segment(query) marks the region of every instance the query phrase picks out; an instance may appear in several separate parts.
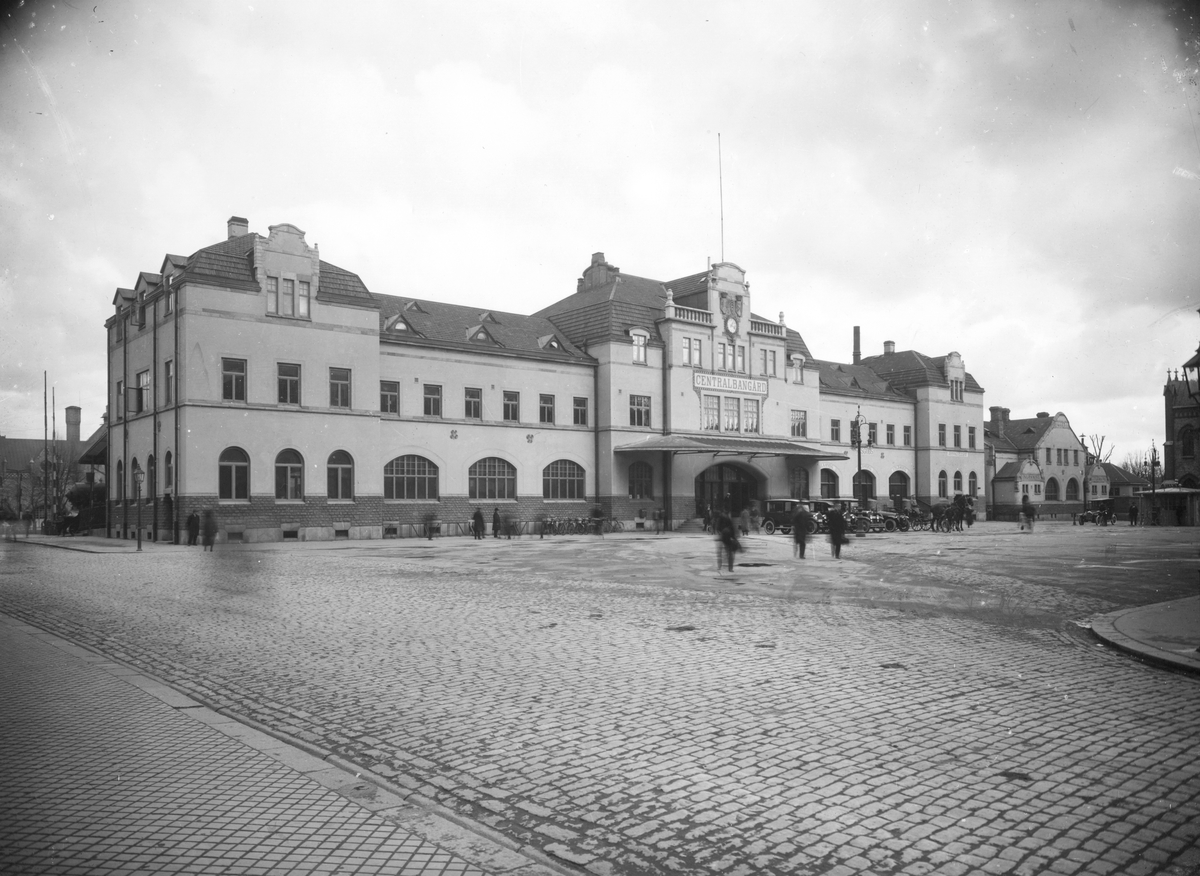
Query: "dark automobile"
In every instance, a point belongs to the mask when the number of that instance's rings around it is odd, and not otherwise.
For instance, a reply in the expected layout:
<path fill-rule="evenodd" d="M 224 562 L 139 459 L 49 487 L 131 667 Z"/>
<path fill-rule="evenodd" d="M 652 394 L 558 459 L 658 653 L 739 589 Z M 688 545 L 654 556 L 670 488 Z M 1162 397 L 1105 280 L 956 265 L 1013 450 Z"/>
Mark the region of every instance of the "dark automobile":
<path fill-rule="evenodd" d="M 762 524 L 764 531 L 768 534 L 772 534 L 777 531 L 786 534 L 790 534 L 792 529 L 792 518 L 796 511 L 798 506 L 808 507 L 807 503 L 792 499 L 784 500 L 769 500 L 763 503 Z M 816 532 L 819 524 L 818 515 L 814 514 L 807 527 L 810 534 Z M 807 509 L 812 513 L 811 508 Z"/>

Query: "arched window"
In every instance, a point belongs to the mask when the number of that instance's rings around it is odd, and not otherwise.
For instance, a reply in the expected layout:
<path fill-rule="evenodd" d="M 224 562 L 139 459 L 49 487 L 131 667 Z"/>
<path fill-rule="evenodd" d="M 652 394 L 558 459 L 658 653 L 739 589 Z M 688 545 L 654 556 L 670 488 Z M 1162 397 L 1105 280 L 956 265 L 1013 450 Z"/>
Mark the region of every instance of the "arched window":
<path fill-rule="evenodd" d="M 836 499 L 839 495 L 839 483 L 837 474 L 832 469 L 821 469 L 821 495 L 823 499 Z"/>
<path fill-rule="evenodd" d="M 1079 484 L 1074 478 L 1070 478 L 1067 483 L 1066 490 L 1066 501 L 1079 501 Z"/>
<path fill-rule="evenodd" d="M 327 499 L 342 500 L 353 500 L 354 496 L 353 485 L 354 477 L 352 457 L 345 450 L 337 450 L 330 454 L 327 464 Z"/>
<path fill-rule="evenodd" d="M 978 481 L 977 474 L 973 471 L 969 474 L 968 481 L 968 492 L 971 497 L 977 496 L 978 492 Z"/>
<path fill-rule="evenodd" d="M 955 471 L 953 479 L 953 487 L 955 495 L 961 494 L 963 490 L 963 479 L 961 471 Z"/>
<path fill-rule="evenodd" d="M 117 501 L 123 501 L 125 497 L 125 489 L 124 466 L 123 461 L 118 460 L 116 468 L 117 477 L 116 482 Z"/>
<path fill-rule="evenodd" d="M 909 497 L 909 479 L 905 472 L 897 471 L 892 474 L 889 479 L 889 495 L 895 504 Z"/>
<path fill-rule="evenodd" d="M 628 474 L 629 482 L 629 498 L 634 499 L 648 499 L 653 498 L 653 469 L 651 465 L 643 461 L 636 461 L 630 465 Z"/>
<path fill-rule="evenodd" d="M 575 462 L 563 459 L 554 461 L 543 469 L 543 499 L 586 499 L 585 478 L 584 469 Z"/>
<path fill-rule="evenodd" d="M 143 498 L 147 501 L 152 500 L 157 494 L 157 483 L 156 460 L 152 453 L 147 460 L 147 489 Z"/>
<path fill-rule="evenodd" d="M 384 499 L 434 500 L 439 500 L 439 467 L 426 458 L 416 455 L 405 455 L 392 460 L 385 465 L 384 474 Z"/>
<path fill-rule="evenodd" d="M 222 451 L 219 457 L 219 499 L 249 501 L 249 459 L 247 455 L 242 449 L 235 447 L 229 447 Z"/>
<path fill-rule="evenodd" d="M 938 481 L 938 494 L 939 498 L 948 498 L 948 479 L 947 474 L 944 470 L 939 472 Z"/>
<path fill-rule="evenodd" d="M 810 498 L 809 473 L 807 469 L 799 466 L 796 466 L 789 471 L 789 486 L 790 490 L 789 494 L 791 498 L 806 500 Z"/>
<path fill-rule="evenodd" d="M 1059 483 L 1056 478 L 1050 477 L 1045 485 L 1045 497 L 1047 501 L 1059 501 L 1060 497 Z"/>
<path fill-rule="evenodd" d="M 864 470 L 855 474 L 852 479 L 854 490 L 854 495 L 856 499 L 872 499 L 876 498 L 875 479 L 873 474 Z"/>
<path fill-rule="evenodd" d="M 172 452 L 168 451 L 165 456 L 164 487 L 166 491 L 173 492 L 174 482 L 173 459 Z"/>
<path fill-rule="evenodd" d="M 490 457 L 479 460 L 470 466 L 468 478 L 469 498 L 473 500 L 482 499 L 517 499 L 516 468 L 502 458 Z"/>
<path fill-rule="evenodd" d="M 302 456 L 295 449 L 285 449 L 278 454 L 275 461 L 275 496 L 277 500 L 303 500 L 303 475 L 304 465 Z"/>

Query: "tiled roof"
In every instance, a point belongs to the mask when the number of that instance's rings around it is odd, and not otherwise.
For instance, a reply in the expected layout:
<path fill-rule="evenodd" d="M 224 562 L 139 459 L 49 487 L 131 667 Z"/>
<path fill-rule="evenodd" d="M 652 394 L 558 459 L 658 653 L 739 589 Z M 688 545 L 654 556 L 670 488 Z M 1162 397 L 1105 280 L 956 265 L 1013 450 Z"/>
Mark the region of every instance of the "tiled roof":
<path fill-rule="evenodd" d="M 550 360 L 591 362 L 590 358 L 547 318 L 509 313 L 481 308 L 387 295 L 375 295 L 380 305 L 380 331 L 382 339 L 490 352 L 501 350 L 527 356 L 531 355 Z M 394 324 L 397 316 L 407 325 L 407 329 L 395 329 Z M 486 336 L 486 340 L 474 340 L 482 331 Z"/>
<path fill-rule="evenodd" d="M 998 435 L 989 428 L 985 427 L 984 432 L 985 445 L 989 445 L 1001 452 L 1017 452 L 1017 447 L 1003 435 Z"/>
<path fill-rule="evenodd" d="M 256 233 L 250 233 L 225 240 L 199 250 L 189 257 L 184 272 L 185 280 L 197 283 L 250 290 L 258 290 L 252 262 L 255 242 L 261 237 Z M 319 264 L 320 275 L 316 295 L 321 296 L 357 300 L 365 303 L 373 301 L 373 297 L 358 275 L 322 260 Z"/>
<path fill-rule="evenodd" d="M 888 385 L 888 381 L 883 379 L 870 368 L 863 365 L 846 364 L 817 360 L 815 364 L 819 368 L 821 388 L 836 392 L 878 397 L 908 398 Z"/>
<path fill-rule="evenodd" d="M 945 366 L 946 356 L 930 357 L 913 350 L 908 350 L 861 358 L 861 364 L 869 366 L 877 373 L 888 380 L 895 388 L 909 392 L 919 386 L 948 386 Z M 965 375 L 965 391 L 982 393 L 983 389 L 968 371 Z"/>
<path fill-rule="evenodd" d="M 320 273 L 318 295 L 327 296 L 335 296 L 347 299 L 358 299 L 364 302 L 374 301 L 374 297 L 368 290 L 358 275 L 331 264 L 322 260 L 319 264 Z"/>
<path fill-rule="evenodd" d="M 651 340 L 662 343 L 655 321 L 663 317 L 666 299 L 666 287 L 661 282 L 628 274 L 621 273 L 608 282 L 567 297 L 537 312 L 534 316 L 550 320 L 576 345 L 626 338 L 629 328 L 642 328 L 650 332 Z"/>
<path fill-rule="evenodd" d="M 45 444 L 41 438 L 24 439 L 20 438 L 7 438 L 0 435 L 0 459 L 5 470 L 12 472 L 19 471 L 28 473 L 30 460 L 42 460 L 47 444 L 51 453 L 66 457 L 70 448 L 65 439 L 49 440 Z M 78 452 L 82 447 L 82 443 L 76 450 Z"/>
<path fill-rule="evenodd" d="M 1139 476 L 1129 472 L 1118 466 L 1107 462 L 1102 462 L 1101 465 L 1108 477 L 1111 484 L 1122 486 L 1126 485 L 1135 486 L 1148 486 L 1150 482 Z"/>
<path fill-rule="evenodd" d="M 1009 461 L 994 474 L 994 479 L 1015 479 L 1019 472 L 1021 466 L 1020 462 Z"/>
<path fill-rule="evenodd" d="M 1017 451 L 1026 451 L 1035 449 L 1054 421 L 1054 417 L 1036 418 L 1009 420 L 1004 423 L 1003 437 L 1009 441 Z"/>

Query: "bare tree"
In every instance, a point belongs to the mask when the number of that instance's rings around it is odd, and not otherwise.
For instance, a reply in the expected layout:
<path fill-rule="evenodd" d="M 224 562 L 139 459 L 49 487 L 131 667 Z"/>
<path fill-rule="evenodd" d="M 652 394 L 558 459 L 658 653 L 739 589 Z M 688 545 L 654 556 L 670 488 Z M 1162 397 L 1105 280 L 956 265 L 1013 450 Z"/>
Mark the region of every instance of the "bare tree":
<path fill-rule="evenodd" d="M 1150 465 L 1149 454 L 1145 452 L 1140 451 L 1127 453 L 1120 467 L 1125 471 L 1146 480 L 1150 480 Z"/>
<path fill-rule="evenodd" d="M 1097 462 L 1109 462 L 1116 445 L 1111 445 L 1106 450 L 1105 445 L 1106 436 L 1093 434 L 1084 436 L 1090 457 Z"/>

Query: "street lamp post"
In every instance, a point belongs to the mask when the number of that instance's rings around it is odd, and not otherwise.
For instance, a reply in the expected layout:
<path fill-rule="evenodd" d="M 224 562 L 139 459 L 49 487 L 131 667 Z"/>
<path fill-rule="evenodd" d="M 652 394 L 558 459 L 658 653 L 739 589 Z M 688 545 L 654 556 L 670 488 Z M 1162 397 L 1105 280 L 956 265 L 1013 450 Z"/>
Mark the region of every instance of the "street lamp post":
<path fill-rule="evenodd" d="M 1158 513 L 1156 495 L 1156 489 L 1155 470 L 1159 465 L 1157 450 L 1152 439 L 1152 448 L 1150 458 L 1150 466 L 1152 493 L 1151 522 L 1154 525 L 1158 525 Z"/>
<path fill-rule="evenodd" d="M 141 490 L 145 474 L 143 470 L 139 467 L 134 470 L 135 492 L 135 503 L 137 507 L 137 551 L 142 552 L 141 510 Z"/>
<path fill-rule="evenodd" d="M 866 508 L 866 493 L 862 475 L 862 452 L 863 442 L 861 434 L 862 427 L 866 424 L 866 420 L 861 414 L 861 409 L 859 409 L 857 415 L 851 422 L 851 444 L 857 448 L 857 479 L 858 483 L 857 498 L 860 509 Z M 868 447 L 873 446 L 873 442 L 869 437 L 866 443 Z"/>

